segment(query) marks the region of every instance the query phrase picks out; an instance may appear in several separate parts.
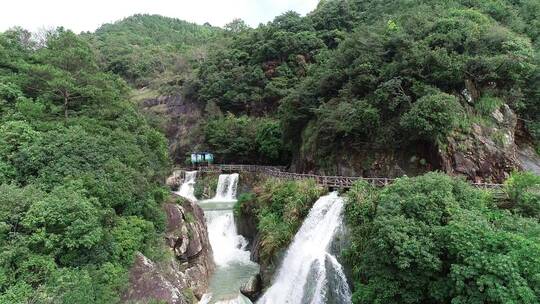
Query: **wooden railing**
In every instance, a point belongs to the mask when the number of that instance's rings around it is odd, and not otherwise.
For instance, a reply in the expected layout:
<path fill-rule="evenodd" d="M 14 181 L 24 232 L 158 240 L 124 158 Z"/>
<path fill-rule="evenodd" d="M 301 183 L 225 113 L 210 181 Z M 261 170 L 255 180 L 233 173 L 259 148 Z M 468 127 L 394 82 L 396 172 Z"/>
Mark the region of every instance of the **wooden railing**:
<path fill-rule="evenodd" d="M 281 179 L 294 180 L 314 179 L 318 185 L 330 188 L 341 188 L 343 189 L 350 188 L 356 181 L 361 180 L 365 181 L 374 186 L 381 187 L 387 186 L 396 180 L 392 178 L 352 177 L 342 176 L 331 176 L 311 174 L 294 173 L 285 171 L 285 167 L 273 166 L 247 165 L 239 164 L 218 164 L 212 165 L 198 167 L 178 168 L 180 170 L 185 171 L 196 170 L 200 172 L 211 172 L 215 173 L 224 172 L 254 172 Z M 473 186 L 481 189 L 490 190 L 502 190 L 503 186 L 502 184 L 487 183 L 472 183 Z"/>

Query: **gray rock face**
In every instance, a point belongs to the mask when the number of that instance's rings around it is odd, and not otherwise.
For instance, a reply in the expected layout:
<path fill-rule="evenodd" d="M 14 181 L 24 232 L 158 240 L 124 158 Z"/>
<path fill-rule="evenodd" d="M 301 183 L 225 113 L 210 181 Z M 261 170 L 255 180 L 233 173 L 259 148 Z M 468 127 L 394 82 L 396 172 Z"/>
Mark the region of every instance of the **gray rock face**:
<path fill-rule="evenodd" d="M 526 146 L 524 147 L 520 147 L 518 150 L 518 158 L 521 164 L 522 169 L 528 171 L 532 172 L 538 175 L 540 175 L 540 158 L 533 149 L 532 147 Z"/>
<path fill-rule="evenodd" d="M 170 191 L 175 191 L 180 187 L 182 182 L 182 177 L 181 172 L 180 170 L 177 170 L 173 171 L 172 175 L 168 177 L 166 181 L 166 185 L 172 190 Z"/>
<path fill-rule="evenodd" d="M 505 104 L 501 108 L 494 111 L 491 116 L 492 123 L 488 125 L 473 124 L 469 134 L 464 137 L 459 137 L 449 138 L 447 149 L 439 151 L 443 160 L 443 169 L 448 173 L 458 175 L 464 175 L 470 180 L 477 182 L 488 182 L 499 183 L 505 180 L 513 170 L 522 168 L 520 161 L 518 159 L 518 149 L 515 139 L 515 135 L 517 124 L 517 117 L 513 111 Z"/>
<path fill-rule="evenodd" d="M 202 114 L 202 109 L 194 102 L 179 95 L 172 95 L 170 96 L 160 96 L 156 98 L 144 100 L 141 105 L 143 110 L 165 119 L 163 127 L 165 130 L 166 136 L 169 142 L 169 151 L 175 163 L 184 163 L 186 154 L 197 148 L 202 143 L 203 137 L 198 133 L 202 132 L 200 126 Z"/>
<path fill-rule="evenodd" d="M 201 208 L 192 202 L 186 202 L 182 205 L 167 202 L 163 207 L 167 217 L 167 227 L 164 240 L 166 245 L 171 251 L 172 255 L 159 262 L 152 261 L 140 253 L 136 255 L 136 260 L 130 271 L 129 279 L 130 285 L 121 298 L 126 303 L 145 303 L 152 299 L 174 304 L 192 303 L 193 299 L 189 299 L 190 294 L 200 299 L 207 289 L 209 284 L 210 276 L 214 269 L 213 257 L 203 212 Z"/>
<path fill-rule="evenodd" d="M 123 302 L 133 303 L 146 303 L 153 300 L 163 301 L 170 304 L 186 304 L 190 303 L 184 296 L 181 290 L 181 286 L 175 285 L 168 275 L 160 270 L 158 265 L 150 260 L 140 253 L 139 252 L 136 256 L 135 262 L 130 272 L 130 287 L 123 296 Z"/>

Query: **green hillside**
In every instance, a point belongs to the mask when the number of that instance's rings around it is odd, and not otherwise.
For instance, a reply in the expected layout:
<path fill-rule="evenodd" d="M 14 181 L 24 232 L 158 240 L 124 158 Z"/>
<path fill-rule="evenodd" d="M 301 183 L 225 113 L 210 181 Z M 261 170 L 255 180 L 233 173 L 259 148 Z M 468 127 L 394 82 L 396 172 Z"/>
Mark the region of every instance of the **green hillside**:
<path fill-rule="evenodd" d="M 114 23 L 101 26 L 95 33 L 87 35 L 101 55 L 101 63 L 106 70 L 119 75 L 137 87 L 147 86 L 153 83 L 160 87 L 178 85 L 191 71 L 191 61 L 201 59 L 205 54 L 207 45 L 220 35 L 221 29 L 207 25 L 199 25 L 181 20 L 157 15 L 135 15 Z"/>

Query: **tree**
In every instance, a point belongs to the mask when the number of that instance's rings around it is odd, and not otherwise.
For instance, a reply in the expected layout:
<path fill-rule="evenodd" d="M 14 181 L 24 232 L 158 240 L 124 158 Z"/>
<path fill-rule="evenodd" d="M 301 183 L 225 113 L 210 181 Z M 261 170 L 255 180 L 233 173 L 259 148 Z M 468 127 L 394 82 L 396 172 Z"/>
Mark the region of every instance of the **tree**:
<path fill-rule="evenodd" d="M 410 110 L 401 117 L 401 125 L 412 133 L 416 137 L 428 139 L 441 142 L 444 141 L 446 136 L 456 127 L 463 112 L 461 106 L 456 97 L 442 93 L 424 96 L 415 102 L 412 106 Z"/>

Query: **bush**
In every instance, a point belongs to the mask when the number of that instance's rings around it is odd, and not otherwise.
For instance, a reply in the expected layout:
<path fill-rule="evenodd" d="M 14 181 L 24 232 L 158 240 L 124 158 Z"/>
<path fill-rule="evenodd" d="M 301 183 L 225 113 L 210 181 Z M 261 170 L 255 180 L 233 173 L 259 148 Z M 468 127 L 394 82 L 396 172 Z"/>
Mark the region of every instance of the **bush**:
<path fill-rule="evenodd" d="M 312 180 L 300 181 L 284 181 L 273 179 L 268 179 L 262 186 L 257 197 L 256 212 L 258 220 L 258 230 L 260 234 L 261 242 L 260 256 L 261 260 L 268 262 L 281 250 L 285 249 L 293 238 L 314 203 L 323 194 L 323 189 Z"/>
<path fill-rule="evenodd" d="M 282 134 L 278 121 L 265 118 L 253 118 L 246 116 L 236 116 L 230 114 L 223 117 L 218 117 L 209 120 L 205 127 L 205 137 L 211 149 L 216 155 L 218 162 L 233 163 L 256 163 L 277 164 L 284 161 L 280 158 L 285 152 L 282 141 Z"/>
<path fill-rule="evenodd" d="M 513 211 L 524 216 L 540 219 L 540 176 L 530 172 L 514 172 L 505 182 L 505 190 L 513 204 Z"/>
<path fill-rule="evenodd" d="M 364 183 L 357 183 L 348 194 L 346 206 L 346 220 L 351 232 L 351 245 L 345 253 L 346 259 L 352 268 L 355 287 L 352 303 L 536 303 L 540 299 L 539 278 L 534 274 L 540 271 L 540 244 L 538 238 L 532 237 L 540 228 L 539 224 L 510 214 L 504 211 L 494 209 L 494 205 L 482 191 L 474 189 L 467 183 L 439 173 L 430 173 L 423 176 L 414 178 L 402 178 L 384 189 L 376 189 Z"/>
<path fill-rule="evenodd" d="M 500 98 L 495 97 L 487 95 L 488 96 L 484 96 L 477 101 L 474 105 L 476 111 L 483 115 L 488 116 L 490 115 L 496 110 L 502 106 L 503 102 Z"/>
<path fill-rule="evenodd" d="M 413 137 L 442 142 L 448 134 L 457 126 L 461 116 L 463 114 L 462 107 L 459 103 L 456 97 L 443 93 L 436 93 L 438 94 L 429 95 L 422 97 L 413 104 L 410 110 L 401 117 L 401 125 L 412 133 Z"/>

